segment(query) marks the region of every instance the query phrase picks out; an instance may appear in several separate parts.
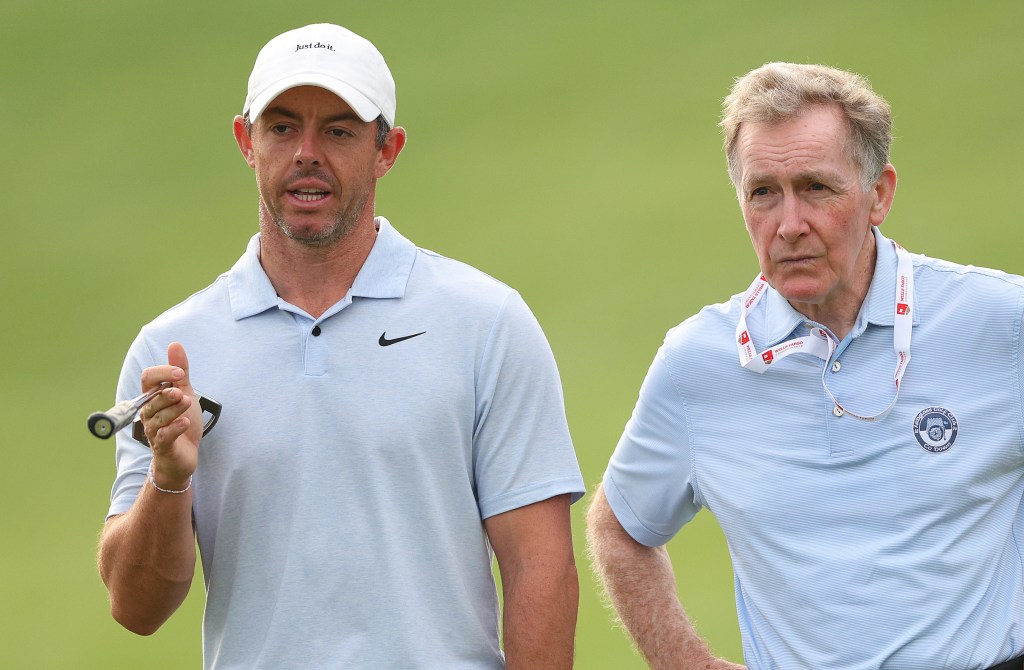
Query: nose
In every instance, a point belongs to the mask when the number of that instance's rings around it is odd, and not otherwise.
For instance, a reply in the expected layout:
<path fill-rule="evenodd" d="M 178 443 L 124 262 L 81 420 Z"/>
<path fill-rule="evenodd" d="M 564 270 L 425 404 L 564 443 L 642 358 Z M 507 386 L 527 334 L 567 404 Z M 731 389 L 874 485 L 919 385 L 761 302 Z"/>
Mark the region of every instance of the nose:
<path fill-rule="evenodd" d="M 294 159 L 297 165 L 319 165 L 322 159 L 322 157 L 319 134 L 314 131 L 305 131 L 300 135 Z"/>
<path fill-rule="evenodd" d="M 787 194 L 783 198 L 780 215 L 781 219 L 777 230 L 777 234 L 786 241 L 790 242 L 797 239 L 808 232 L 809 228 L 803 212 L 803 208 L 799 198 L 791 196 Z"/>

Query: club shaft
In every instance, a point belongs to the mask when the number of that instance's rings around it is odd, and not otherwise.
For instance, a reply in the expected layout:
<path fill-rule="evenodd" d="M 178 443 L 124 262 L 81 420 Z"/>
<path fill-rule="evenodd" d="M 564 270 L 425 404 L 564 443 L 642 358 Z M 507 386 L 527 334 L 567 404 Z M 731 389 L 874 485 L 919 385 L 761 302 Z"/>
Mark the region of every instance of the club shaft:
<path fill-rule="evenodd" d="M 164 382 L 157 387 L 132 399 L 121 401 L 105 412 L 97 412 L 90 415 L 88 419 L 88 426 L 91 433 L 100 438 L 106 439 L 131 423 L 141 408 L 158 395 L 165 388 L 172 385 Z"/>

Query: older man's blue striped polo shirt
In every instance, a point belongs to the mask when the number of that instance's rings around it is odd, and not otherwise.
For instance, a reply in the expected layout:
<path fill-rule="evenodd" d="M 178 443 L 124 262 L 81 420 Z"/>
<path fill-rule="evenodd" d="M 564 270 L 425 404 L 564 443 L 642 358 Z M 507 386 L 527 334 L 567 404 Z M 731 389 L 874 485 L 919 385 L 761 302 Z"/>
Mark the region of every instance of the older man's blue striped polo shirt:
<path fill-rule="evenodd" d="M 986 668 L 1024 651 L 1024 518 L 1024 415 L 1021 325 L 1024 312 L 1024 278 L 917 256 L 913 257 L 916 292 L 911 359 L 896 407 L 879 421 L 866 422 L 838 412 L 822 386 L 822 371 L 840 404 L 861 415 L 881 412 L 892 398 L 895 252 L 876 229 L 877 260 L 873 281 L 856 323 L 829 362 L 801 353 L 777 362 L 763 375 L 739 367 L 734 339 L 740 299 L 708 307 L 669 332 L 652 365 L 603 481 L 608 500 L 619 521 L 638 542 L 652 546 L 664 544 L 704 506 L 714 513 L 727 538 L 735 569 L 735 594 L 746 662 L 752 670 L 811 668 L 818 670 L 921 670 Z M 748 317 L 757 350 L 807 333 L 809 324 L 773 289 Z"/>

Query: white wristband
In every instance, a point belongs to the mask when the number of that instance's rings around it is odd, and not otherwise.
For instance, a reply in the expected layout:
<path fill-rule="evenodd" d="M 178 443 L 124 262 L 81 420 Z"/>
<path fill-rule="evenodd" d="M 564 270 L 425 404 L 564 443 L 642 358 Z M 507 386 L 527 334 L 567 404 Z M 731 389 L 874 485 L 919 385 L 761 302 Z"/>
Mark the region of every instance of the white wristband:
<path fill-rule="evenodd" d="M 153 470 L 151 464 L 148 474 L 149 481 L 154 488 L 160 492 L 168 494 L 182 494 L 187 492 L 191 488 L 192 482 L 192 476 L 189 477 L 188 483 L 184 489 L 178 490 L 171 490 L 162 488 L 155 482 Z"/>

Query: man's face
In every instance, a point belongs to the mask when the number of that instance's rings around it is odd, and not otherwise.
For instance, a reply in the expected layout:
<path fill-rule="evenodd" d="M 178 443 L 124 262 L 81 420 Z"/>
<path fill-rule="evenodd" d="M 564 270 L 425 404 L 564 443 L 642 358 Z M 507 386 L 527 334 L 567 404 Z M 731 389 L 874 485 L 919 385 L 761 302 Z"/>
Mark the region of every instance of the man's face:
<path fill-rule="evenodd" d="M 874 240 L 870 226 L 882 224 L 895 190 L 895 171 L 889 164 L 878 181 L 866 193 L 861 186 L 861 172 L 843 150 L 849 129 L 838 107 L 816 105 L 790 120 L 775 125 L 751 124 L 740 129 L 737 150 L 741 179 L 737 190 L 743 216 L 763 273 L 771 285 L 805 315 L 815 318 L 845 306 L 855 314 L 868 290 L 874 269 Z"/>
<path fill-rule="evenodd" d="M 376 122 L 363 122 L 344 101 L 333 93 L 319 87 L 303 86 L 287 90 L 270 103 L 254 124 L 249 137 L 240 134 L 237 119 L 235 133 L 247 161 L 254 168 L 259 192 L 261 229 L 268 234 L 270 224 L 290 239 L 311 247 L 326 247 L 343 238 L 360 222 L 372 221 L 376 179 L 386 172 L 390 165 L 382 166 L 381 150 L 375 146 Z"/>

